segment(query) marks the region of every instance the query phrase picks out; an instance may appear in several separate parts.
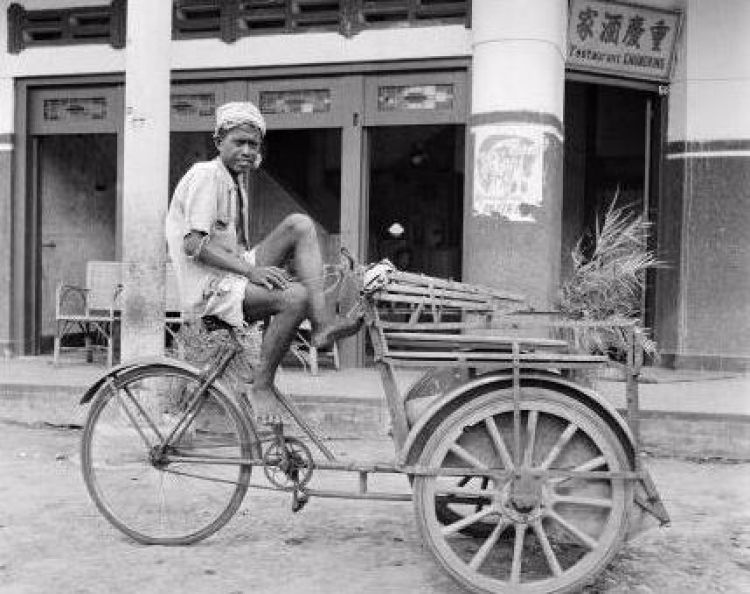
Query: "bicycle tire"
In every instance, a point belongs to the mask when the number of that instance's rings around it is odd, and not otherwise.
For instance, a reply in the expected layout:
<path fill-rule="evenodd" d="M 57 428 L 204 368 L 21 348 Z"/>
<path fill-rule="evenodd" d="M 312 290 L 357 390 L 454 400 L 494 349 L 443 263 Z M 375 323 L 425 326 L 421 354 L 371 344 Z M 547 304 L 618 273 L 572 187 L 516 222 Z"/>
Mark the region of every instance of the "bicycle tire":
<path fill-rule="evenodd" d="M 88 491 L 98 509 L 114 527 L 141 544 L 186 545 L 207 538 L 226 524 L 238 510 L 247 491 L 251 473 L 251 466 L 225 464 L 205 465 L 195 462 L 155 463 L 153 453 L 184 413 L 187 397 L 202 381 L 197 375 L 176 366 L 151 364 L 129 370 L 118 377 L 111 387 L 102 390 L 92 404 L 82 435 L 81 456 L 83 477 Z M 219 458 L 250 458 L 257 440 L 251 438 L 255 433 L 233 400 L 217 385 L 209 388 L 199 413 L 169 453 L 176 455 L 212 455 Z"/>

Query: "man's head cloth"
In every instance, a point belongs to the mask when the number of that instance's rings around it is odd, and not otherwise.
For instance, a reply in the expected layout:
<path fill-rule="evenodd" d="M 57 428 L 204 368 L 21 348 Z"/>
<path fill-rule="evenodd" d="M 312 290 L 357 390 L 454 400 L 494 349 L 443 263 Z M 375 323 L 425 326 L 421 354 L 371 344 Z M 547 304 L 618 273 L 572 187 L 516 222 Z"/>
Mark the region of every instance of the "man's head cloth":
<path fill-rule="evenodd" d="M 257 107 L 252 102 L 230 102 L 219 106 L 216 110 L 216 124 L 214 134 L 216 137 L 221 133 L 243 125 L 248 125 L 255 126 L 260 131 L 262 136 L 265 136 L 266 130 L 266 123 L 264 118 Z"/>

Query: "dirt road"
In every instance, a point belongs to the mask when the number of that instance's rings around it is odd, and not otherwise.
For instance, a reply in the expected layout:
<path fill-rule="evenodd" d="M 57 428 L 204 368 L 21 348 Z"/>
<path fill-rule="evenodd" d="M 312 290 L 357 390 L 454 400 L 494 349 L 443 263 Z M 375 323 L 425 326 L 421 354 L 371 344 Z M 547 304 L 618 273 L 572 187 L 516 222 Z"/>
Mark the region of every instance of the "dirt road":
<path fill-rule="evenodd" d="M 420 546 L 410 503 L 357 502 L 346 500 L 313 500 L 301 514 L 291 514 L 288 496 L 250 492 L 239 514 L 216 535 L 199 544 L 182 548 L 147 547 L 133 544 L 113 528 L 99 515 L 85 492 L 78 461 L 79 431 L 0 424 L 0 592 L 17 594 L 34 593 L 250 593 L 265 594 L 350 593 L 363 594 L 404 593 L 456 594 L 460 591 Z M 629 544 L 588 592 L 680 594 L 737 593 L 750 592 L 750 464 L 709 463 L 656 459 L 649 464 L 674 521 L 670 529 L 651 531 L 635 543 Z M 385 441 L 335 441 L 336 450 L 360 457 L 387 459 L 391 445 Z M 406 487 L 405 478 L 396 476 L 387 487 Z"/>

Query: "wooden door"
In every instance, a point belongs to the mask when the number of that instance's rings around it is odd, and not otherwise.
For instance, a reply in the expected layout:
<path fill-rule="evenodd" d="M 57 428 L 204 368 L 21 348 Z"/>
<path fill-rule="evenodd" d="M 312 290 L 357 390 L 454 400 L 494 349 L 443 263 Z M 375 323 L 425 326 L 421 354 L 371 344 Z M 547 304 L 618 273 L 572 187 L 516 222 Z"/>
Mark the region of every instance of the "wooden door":
<path fill-rule="evenodd" d="M 84 286 L 86 263 L 90 260 L 114 260 L 116 256 L 117 176 L 117 138 L 115 134 L 82 134 L 78 135 L 57 135 L 40 137 L 37 142 L 36 174 L 39 215 L 40 280 L 41 296 L 39 303 L 39 347 L 42 352 L 48 350 L 54 333 L 55 313 L 55 289 L 59 282 Z"/>

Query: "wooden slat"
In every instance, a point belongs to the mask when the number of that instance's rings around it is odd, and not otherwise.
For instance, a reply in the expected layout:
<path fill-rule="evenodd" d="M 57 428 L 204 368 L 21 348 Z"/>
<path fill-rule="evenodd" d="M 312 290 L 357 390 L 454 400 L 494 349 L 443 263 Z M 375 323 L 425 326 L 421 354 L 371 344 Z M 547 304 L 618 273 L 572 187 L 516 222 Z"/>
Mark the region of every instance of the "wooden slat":
<path fill-rule="evenodd" d="M 450 361 L 443 359 L 406 359 L 400 358 L 384 357 L 385 361 L 399 367 L 405 367 L 422 368 L 431 367 L 440 368 L 448 365 L 458 367 L 477 368 L 491 370 L 512 368 L 512 362 L 507 361 L 487 360 L 469 360 L 465 359 Z M 563 369 L 588 369 L 597 368 L 603 365 L 604 361 L 598 360 L 594 361 L 568 361 L 553 365 L 548 362 L 525 361 L 522 366 L 525 369 L 535 369 L 548 370 L 552 367 Z"/>
<path fill-rule="evenodd" d="M 553 347 L 568 348 L 568 342 L 561 340 L 527 337 L 495 336 L 463 334 L 459 334 L 408 332 L 385 333 L 386 339 L 390 344 L 395 341 L 399 343 L 410 342 L 417 344 L 425 342 L 431 343 L 435 342 L 447 345 L 452 344 L 458 344 L 463 346 L 480 345 L 478 346 L 497 345 L 504 346 L 516 343 L 523 346 L 555 348 Z"/>
<path fill-rule="evenodd" d="M 443 288 L 473 293 L 484 294 L 503 299 L 508 299 L 521 301 L 525 300 L 522 296 L 518 294 L 489 287 L 444 279 L 437 277 L 433 277 L 422 274 L 413 273 L 401 271 L 395 271 L 389 274 L 389 281 L 398 283 L 403 282 L 419 286 L 427 286 L 431 285 L 437 288 Z"/>
<path fill-rule="evenodd" d="M 529 362 L 544 363 L 553 367 L 557 366 L 564 367 L 568 363 L 597 363 L 608 362 L 608 357 L 601 355 L 547 353 L 520 353 L 514 357 L 513 353 L 462 352 L 418 351 L 403 351 L 388 349 L 388 359 L 436 360 L 449 361 L 495 361 L 512 363 L 515 357 L 522 363 Z"/>
<path fill-rule="evenodd" d="M 404 295 L 385 293 L 376 295 L 375 300 L 379 302 L 423 304 L 427 307 L 448 308 L 454 308 L 458 310 L 483 311 L 493 311 L 494 307 L 488 302 L 453 299 L 432 299 L 428 297 L 416 295 Z"/>
<path fill-rule="evenodd" d="M 384 330 L 403 330 L 426 331 L 437 331 L 489 329 L 492 326 L 481 320 L 450 322 L 400 322 L 389 320 L 384 320 L 380 319 L 376 324 Z"/>
<path fill-rule="evenodd" d="M 497 300 L 491 296 L 474 292 L 466 292 L 441 288 L 430 288 L 421 286 L 407 285 L 391 283 L 388 287 L 382 294 L 393 295 L 422 296 L 437 300 L 442 299 L 452 299 L 486 303 Z M 376 299 L 381 295 L 376 293 L 375 297 Z"/>

